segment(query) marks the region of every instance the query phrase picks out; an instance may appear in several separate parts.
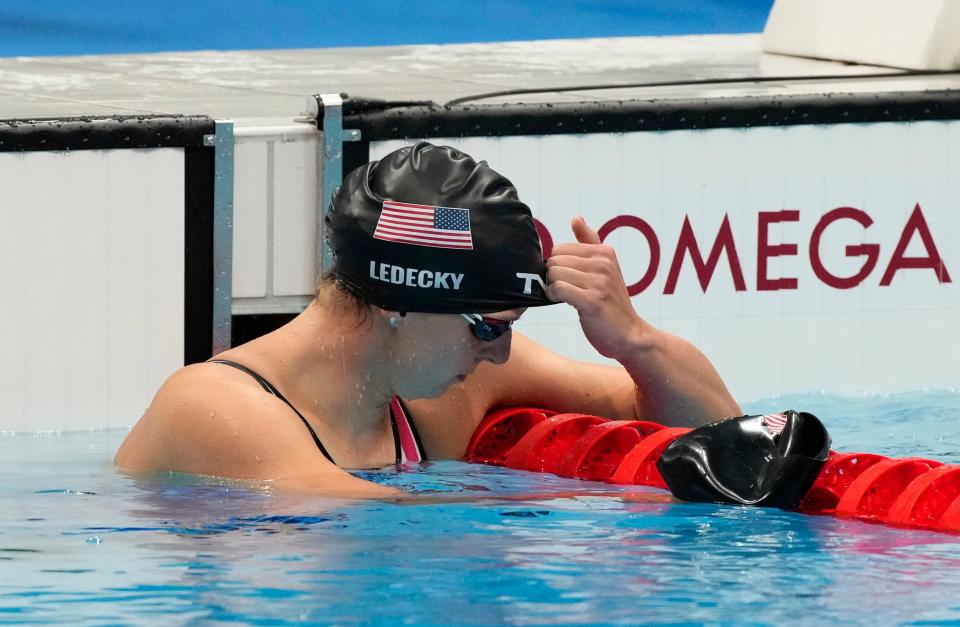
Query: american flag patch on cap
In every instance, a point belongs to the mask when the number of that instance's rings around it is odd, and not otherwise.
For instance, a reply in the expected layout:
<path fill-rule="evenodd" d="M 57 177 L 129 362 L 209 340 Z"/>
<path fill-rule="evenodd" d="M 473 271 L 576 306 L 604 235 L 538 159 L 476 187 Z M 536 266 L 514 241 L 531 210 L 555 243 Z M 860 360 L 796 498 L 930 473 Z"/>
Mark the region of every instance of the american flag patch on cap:
<path fill-rule="evenodd" d="M 762 415 L 762 421 L 765 427 L 770 431 L 772 435 L 779 435 L 785 427 L 788 418 L 782 413 L 777 413 L 773 414 Z"/>
<path fill-rule="evenodd" d="M 468 250 L 473 249 L 469 210 L 462 208 L 440 207 L 390 201 L 384 201 L 379 219 L 373 237 L 377 239 L 398 243 L 437 248 Z"/>

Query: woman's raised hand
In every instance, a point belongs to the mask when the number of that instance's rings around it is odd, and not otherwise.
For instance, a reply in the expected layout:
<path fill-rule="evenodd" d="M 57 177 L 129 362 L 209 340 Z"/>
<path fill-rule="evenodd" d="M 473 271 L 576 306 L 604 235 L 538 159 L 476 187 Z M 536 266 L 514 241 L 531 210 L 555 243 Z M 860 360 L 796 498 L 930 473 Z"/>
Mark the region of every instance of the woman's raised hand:
<path fill-rule="evenodd" d="M 598 233 L 589 226 L 581 216 L 572 219 L 571 226 L 577 242 L 561 244 L 554 247 L 552 256 L 547 260 L 547 294 L 552 300 L 565 302 L 576 308 L 585 335 L 593 347 L 602 355 L 620 361 L 632 354 L 643 341 L 646 325 L 632 306 L 615 252 L 611 247 L 601 243 Z"/>

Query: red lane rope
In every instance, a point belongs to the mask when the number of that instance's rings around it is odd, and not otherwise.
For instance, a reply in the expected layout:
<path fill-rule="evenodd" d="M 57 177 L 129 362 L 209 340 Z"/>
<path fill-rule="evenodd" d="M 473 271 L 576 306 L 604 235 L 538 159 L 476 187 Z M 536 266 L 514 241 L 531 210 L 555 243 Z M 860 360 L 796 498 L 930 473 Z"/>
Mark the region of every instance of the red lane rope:
<path fill-rule="evenodd" d="M 559 475 L 598 481 L 609 481 L 625 455 L 635 448 L 644 437 L 663 428 L 660 424 L 643 421 L 611 421 L 591 426 L 583 435 L 574 442 L 564 455 L 560 465 Z"/>
<path fill-rule="evenodd" d="M 508 408 L 491 412 L 478 427 L 475 431 L 468 446 L 468 454 L 470 461 L 495 465 L 504 465 L 507 454 L 528 431 L 532 427 L 556 412 L 527 408 Z"/>
<path fill-rule="evenodd" d="M 655 465 L 664 449 L 690 428 L 671 428 L 649 421 L 614 421 L 583 414 L 556 414 L 548 410 L 529 408 L 508 408 L 491 412 L 476 429 L 465 455 L 467 461 L 604 482 L 667 488 Z M 960 533 L 960 466 L 927 459 L 913 458 L 895 459 L 869 453 L 834 453 L 830 456 L 797 510 L 805 514 L 830 515 L 895 526 Z"/>
<path fill-rule="evenodd" d="M 525 470 L 558 474 L 563 455 L 591 426 L 606 421 L 602 418 L 578 414 L 558 414 L 536 424 L 522 437 L 506 455 L 505 466 Z"/>

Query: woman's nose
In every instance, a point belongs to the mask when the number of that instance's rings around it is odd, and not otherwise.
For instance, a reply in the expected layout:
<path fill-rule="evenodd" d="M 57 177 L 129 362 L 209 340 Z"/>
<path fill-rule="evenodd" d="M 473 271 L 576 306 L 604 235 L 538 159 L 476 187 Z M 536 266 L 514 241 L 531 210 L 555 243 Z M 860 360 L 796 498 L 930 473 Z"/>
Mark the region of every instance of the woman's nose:
<path fill-rule="evenodd" d="M 511 347 L 512 335 L 512 331 L 508 331 L 495 340 L 490 342 L 482 342 L 481 356 L 495 364 L 502 364 L 506 362 L 509 357 Z"/>

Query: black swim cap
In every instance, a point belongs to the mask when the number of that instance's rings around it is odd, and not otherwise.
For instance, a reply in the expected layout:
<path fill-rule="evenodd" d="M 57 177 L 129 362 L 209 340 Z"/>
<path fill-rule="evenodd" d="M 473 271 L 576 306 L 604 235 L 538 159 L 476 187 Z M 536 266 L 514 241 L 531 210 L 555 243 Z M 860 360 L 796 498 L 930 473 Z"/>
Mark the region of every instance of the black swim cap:
<path fill-rule="evenodd" d="M 333 277 L 359 299 L 387 310 L 438 313 L 487 313 L 516 308 L 554 304 L 545 296 L 545 267 L 540 242 L 529 208 L 518 199 L 516 188 L 504 176 L 456 149 L 424 143 L 398 150 L 352 171 L 335 192 L 325 220 L 327 239 L 333 251 Z"/>
<path fill-rule="evenodd" d="M 815 415 L 806 412 L 786 411 L 779 414 L 734 417 L 700 427 L 680 437 L 664 450 L 657 463 L 658 470 L 674 496 L 687 501 L 718 502 L 795 509 L 813 484 L 828 456 L 831 439 L 825 427 Z"/>

